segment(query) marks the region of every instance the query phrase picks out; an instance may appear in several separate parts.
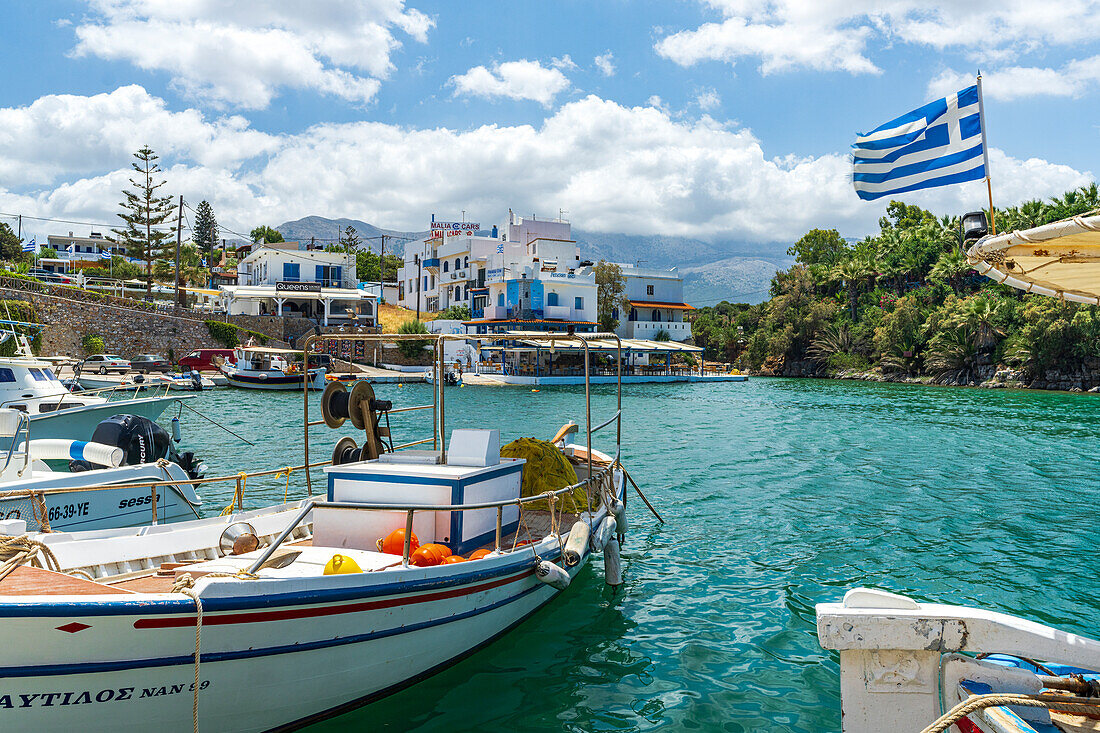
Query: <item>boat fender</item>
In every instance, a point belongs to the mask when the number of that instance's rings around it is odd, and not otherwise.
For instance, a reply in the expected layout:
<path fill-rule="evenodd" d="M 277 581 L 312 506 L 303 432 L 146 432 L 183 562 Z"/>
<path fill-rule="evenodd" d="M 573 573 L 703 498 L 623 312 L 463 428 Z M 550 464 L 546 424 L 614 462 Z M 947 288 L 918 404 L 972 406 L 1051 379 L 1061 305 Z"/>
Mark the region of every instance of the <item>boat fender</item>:
<path fill-rule="evenodd" d="M 429 567 L 441 564 L 444 558 L 436 551 L 431 547 L 427 545 L 421 547 L 411 554 L 409 561 L 412 565 L 419 567 Z"/>
<path fill-rule="evenodd" d="M 477 560 L 487 556 L 491 554 L 491 551 L 484 549 L 479 549 L 472 552 L 467 560 Z"/>
<path fill-rule="evenodd" d="M 334 554 L 326 564 L 323 571 L 323 575 L 362 573 L 362 570 L 353 558 L 339 554 Z"/>
<path fill-rule="evenodd" d="M 377 547 L 380 552 L 393 555 L 403 555 L 404 549 L 405 531 L 404 527 L 393 531 L 384 538 L 380 538 L 377 542 Z M 416 551 L 420 547 L 419 540 L 414 532 L 410 538 L 410 554 Z"/>
<path fill-rule="evenodd" d="M 124 451 L 119 447 L 93 442 L 59 439 L 34 439 L 29 442 L 29 455 L 32 460 L 47 460 L 54 459 L 61 460 L 86 461 L 92 464 L 114 468 L 121 466 L 124 458 Z M 24 450 L 26 444 L 20 444 L 19 450 Z"/>
<path fill-rule="evenodd" d="M 178 417 L 173 417 L 171 420 L 171 432 L 174 442 L 178 443 L 182 440 L 181 425 Z"/>
<path fill-rule="evenodd" d="M 542 582 L 560 590 L 564 589 L 570 584 L 570 577 L 567 571 L 555 564 L 545 560 L 539 563 L 536 567 L 536 577 Z"/>
<path fill-rule="evenodd" d="M 616 519 L 612 516 L 608 516 L 603 519 L 597 529 L 592 534 L 589 542 L 590 550 L 595 553 L 602 552 L 610 540 L 615 536 L 617 525 Z"/>
<path fill-rule="evenodd" d="M 612 504 L 611 509 L 617 524 L 617 533 L 620 537 L 625 536 L 628 530 L 628 525 L 625 504 L 619 500 L 615 499 Z"/>
<path fill-rule="evenodd" d="M 565 544 L 563 551 L 563 560 L 567 566 L 574 566 L 580 562 L 584 554 L 585 549 L 588 544 L 590 535 L 590 527 L 586 522 L 580 521 L 576 521 L 573 525 L 569 533 L 569 537 Z"/>
<path fill-rule="evenodd" d="M 603 555 L 604 560 L 605 582 L 615 588 L 622 584 L 623 580 L 622 574 L 619 542 L 616 538 L 612 538 L 605 547 Z"/>

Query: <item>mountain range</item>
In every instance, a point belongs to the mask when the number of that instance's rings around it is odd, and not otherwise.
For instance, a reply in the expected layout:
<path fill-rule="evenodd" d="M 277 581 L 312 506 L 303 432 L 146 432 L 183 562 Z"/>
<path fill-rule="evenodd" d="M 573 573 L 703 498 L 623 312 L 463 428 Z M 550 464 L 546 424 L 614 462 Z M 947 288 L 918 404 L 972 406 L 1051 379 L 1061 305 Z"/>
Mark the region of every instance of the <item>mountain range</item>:
<path fill-rule="evenodd" d="M 596 261 L 602 259 L 654 268 L 678 267 L 684 278 L 684 296 L 686 301 L 698 306 L 715 304 L 721 300 L 756 303 L 766 299 L 768 287 L 775 271 L 790 266 L 792 259 L 783 254 L 781 245 L 752 245 L 731 240 L 708 241 L 689 237 L 590 232 L 574 228 L 573 235 L 580 248 L 582 258 Z M 380 237 L 386 235 L 386 253 L 403 254 L 405 241 L 423 239 L 427 231 L 411 232 L 383 228 L 363 221 L 345 218 L 333 219 L 317 216 L 309 216 L 275 227 L 289 241 L 336 242 L 349 225 L 354 228 L 361 240 L 377 252 Z"/>

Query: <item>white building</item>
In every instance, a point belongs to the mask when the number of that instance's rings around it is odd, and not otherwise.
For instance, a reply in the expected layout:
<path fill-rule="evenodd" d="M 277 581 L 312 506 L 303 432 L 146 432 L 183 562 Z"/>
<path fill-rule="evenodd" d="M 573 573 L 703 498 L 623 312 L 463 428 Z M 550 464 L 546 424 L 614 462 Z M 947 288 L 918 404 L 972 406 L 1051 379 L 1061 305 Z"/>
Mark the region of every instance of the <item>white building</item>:
<path fill-rule="evenodd" d="M 221 285 L 220 291 L 228 313 L 256 315 L 299 315 L 316 320 L 327 326 L 333 318 L 342 322 L 375 323 L 378 288 L 360 289 L 356 274 L 355 253 L 329 252 L 294 242 L 261 245 L 241 260 L 237 265 L 238 285 Z"/>
<path fill-rule="evenodd" d="M 103 252 L 126 257 L 125 246 L 107 240 L 100 232 L 91 232 L 88 237 L 74 236 L 74 232 L 69 232 L 68 236 L 58 235 L 47 235 L 47 247 L 55 250 L 60 258 L 66 258 L 72 261 L 80 260 L 84 261 L 99 260 Z"/>
<path fill-rule="evenodd" d="M 625 281 L 625 294 L 629 304 L 629 312 L 614 315 L 620 321 L 616 331 L 620 337 L 634 339 L 652 339 L 662 331 L 668 333 L 671 340 L 681 342 L 691 339 L 691 324 L 684 320 L 685 313 L 695 309 L 683 301 L 683 279 L 676 268 L 666 270 L 643 268 L 625 264 L 620 264 Z"/>

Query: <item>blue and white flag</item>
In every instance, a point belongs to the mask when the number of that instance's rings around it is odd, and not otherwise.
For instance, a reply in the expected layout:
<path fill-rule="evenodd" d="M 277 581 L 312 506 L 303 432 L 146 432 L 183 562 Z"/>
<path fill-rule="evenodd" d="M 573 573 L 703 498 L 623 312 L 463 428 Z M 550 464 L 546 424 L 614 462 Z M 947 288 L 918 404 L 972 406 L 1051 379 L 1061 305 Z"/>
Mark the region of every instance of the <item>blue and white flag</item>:
<path fill-rule="evenodd" d="M 36 252 L 37 248 L 36 242 L 34 236 L 32 236 L 29 241 L 23 243 L 22 248 L 22 252 Z"/>
<path fill-rule="evenodd" d="M 503 254 L 504 252 L 504 244 L 502 240 L 499 244 L 498 242 L 497 251 L 498 254 Z"/>
<path fill-rule="evenodd" d="M 71 259 L 75 254 L 75 244 L 70 244 L 67 249 L 67 253 L 69 258 Z"/>
<path fill-rule="evenodd" d="M 112 260 L 112 253 L 108 250 L 101 250 L 98 257 L 102 260 Z"/>
<path fill-rule="evenodd" d="M 872 131 L 858 136 L 853 148 L 853 182 L 858 196 L 864 200 L 985 178 L 987 174 L 978 87 L 975 85 L 932 102 L 886 123 Z"/>

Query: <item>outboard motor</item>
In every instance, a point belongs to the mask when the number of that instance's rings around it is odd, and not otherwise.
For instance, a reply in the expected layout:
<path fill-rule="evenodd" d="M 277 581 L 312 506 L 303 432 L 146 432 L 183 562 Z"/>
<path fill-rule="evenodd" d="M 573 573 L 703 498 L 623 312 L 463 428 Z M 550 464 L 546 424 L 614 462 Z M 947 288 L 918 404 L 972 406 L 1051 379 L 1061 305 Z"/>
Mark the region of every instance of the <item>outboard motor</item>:
<path fill-rule="evenodd" d="M 138 415 L 120 414 L 101 421 L 92 434 L 91 442 L 122 448 L 124 455 L 122 465 L 136 465 L 155 462 L 161 458 L 177 464 L 193 479 L 201 478 L 206 466 L 195 460 L 194 452 L 178 453 L 172 444 L 169 432 L 152 420 Z M 91 466 L 84 461 L 70 461 L 70 471 L 88 470 Z"/>
<path fill-rule="evenodd" d="M 201 373 L 198 371 L 193 369 L 190 373 L 191 382 L 193 391 L 201 391 L 203 390 Z"/>

